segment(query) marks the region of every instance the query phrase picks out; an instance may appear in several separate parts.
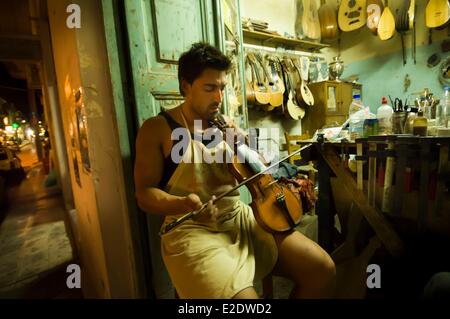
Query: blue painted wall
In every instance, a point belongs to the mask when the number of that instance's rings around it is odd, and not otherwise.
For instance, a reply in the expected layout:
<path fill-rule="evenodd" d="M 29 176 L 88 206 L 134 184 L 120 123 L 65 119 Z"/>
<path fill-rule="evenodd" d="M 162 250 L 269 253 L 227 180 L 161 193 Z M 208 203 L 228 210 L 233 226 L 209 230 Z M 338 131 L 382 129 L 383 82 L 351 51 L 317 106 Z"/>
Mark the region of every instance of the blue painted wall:
<path fill-rule="evenodd" d="M 394 97 L 408 98 L 408 102 L 413 100 L 412 93 L 428 88 L 436 95 L 440 96 L 443 92 L 443 88 L 438 79 L 438 69 L 440 64 L 432 68 L 427 67 L 427 59 L 434 53 L 439 53 L 442 61 L 450 55 L 450 53 L 442 53 L 440 47 L 441 42 L 430 45 L 424 45 L 416 48 L 416 64 L 414 64 L 411 55 L 411 49 L 406 49 L 407 64 L 403 66 L 402 56 L 401 51 L 393 52 L 363 60 L 350 63 L 346 63 L 343 78 L 355 74 L 359 76 L 358 82 L 363 83 L 363 103 L 370 106 L 372 112 L 376 112 L 376 110 L 381 104 L 381 97 L 390 95 L 394 100 Z M 404 80 L 408 73 L 411 83 L 406 93 L 404 91 Z"/>

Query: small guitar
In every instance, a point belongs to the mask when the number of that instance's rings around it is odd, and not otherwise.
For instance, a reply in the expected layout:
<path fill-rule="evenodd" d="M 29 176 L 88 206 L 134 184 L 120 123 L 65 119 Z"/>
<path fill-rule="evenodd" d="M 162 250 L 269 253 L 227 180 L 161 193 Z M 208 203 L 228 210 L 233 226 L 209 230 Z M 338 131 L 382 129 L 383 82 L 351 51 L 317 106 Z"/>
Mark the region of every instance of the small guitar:
<path fill-rule="evenodd" d="M 386 5 L 380 18 L 380 20 L 378 26 L 378 35 L 381 40 L 387 40 L 393 37 L 395 33 L 395 19 L 388 5 L 388 0 L 386 0 Z"/>
<path fill-rule="evenodd" d="M 339 27 L 342 31 L 347 32 L 359 29 L 366 24 L 366 0 L 342 0 L 338 12 L 338 21 Z"/>
<path fill-rule="evenodd" d="M 280 69 L 277 62 L 274 58 L 269 56 L 268 58 L 271 74 L 274 84 L 275 87 L 284 94 L 284 93 L 286 89 L 283 80 L 284 79 L 280 79 L 281 70 Z"/>
<path fill-rule="evenodd" d="M 264 84 L 263 80 L 259 72 L 256 60 L 253 54 L 254 53 L 249 52 L 248 54 L 247 52 L 247 57 L 251 66 L 256 77 L 256 79 L 254 79 L 253 85 L 252 85 L 254 93 L 256 104 L 262 105 L 266 105 L 269 104 L 270 98 L 270 93 L 269 93 L 267 88 Z"/>
<path fill-rule="evenodd" d="M 271 111 L 276 107 L 278 107 L 282 105 L 283 101 L 283 93 L 280 89 L 278 85 L 276 84 L 272 78 L 272 76 L 268 73 L 262 57 L 258 52 L 255 56 L 259 63 L 262 69 L 264 74 L 267 81 L 265 84 L 268 89 L 268 91 L 270 95 L 269 104 L 266 108 L 267 111 Z"/>
<path fill-rule="evenodd" d="M 429 0 L 429 1 L 426 7 L 425 18 L 426 26 L 429 28 L 437 28 L 446 26 L 450 19 L 450 3 L 446 0 Z"/>
<path fill-rule="evenodd" d="M 378 35 L 378 26 L 380 18 L 384 8 L 383 4 L 381 0 L 367 0 L 367 22 L 366 24 L 369 29 L 374 35 Z"/>

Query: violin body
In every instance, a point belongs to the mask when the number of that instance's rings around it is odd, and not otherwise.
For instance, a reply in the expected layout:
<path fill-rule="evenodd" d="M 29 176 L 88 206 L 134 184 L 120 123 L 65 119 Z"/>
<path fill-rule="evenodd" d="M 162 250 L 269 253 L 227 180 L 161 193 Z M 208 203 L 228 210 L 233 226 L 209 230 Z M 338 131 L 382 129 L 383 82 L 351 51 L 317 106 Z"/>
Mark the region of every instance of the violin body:
<path fill-rule="evenodd" d="M 253 182 L 247 185 L 252 197 L 251 205 L 255 218 L 260 226 L 269 232 L 275 233 L 286 232 L 291 230 L 300 223 L 303 213 L 302 205 L 297 196 L 289 189 L 285 186 L 280 184 L 269 174 L 263 174 Z M 237 178 L 239 183 L 255 174 L 250 169 L 245 163 L 238 163 L 237 157 L 230 165 L 231 173 Z"/>
<path fill-rule="evenodd" d="M 303 215 L 303 210 L 301 200 L 286 186 L 278 183 L 270 174 L 263 174 L 247 184 L 246 185 L 251 193 L 252 199 L 251 206 L 256 220 L 260 226 L 270 233 L 280 233 L 289 231 L 299 224 Z M 260 162 L 254 165 L 247 161 L 243 161 L 248 156 L 242 152 L 254 152 L 245 144 L 238 146 L 235 145 L 235 150 L 232 163 L 229 163 L 230 171 L 239 183 L 248 179 L 257 173 L 255 166 L 263 167 L 265 165 Z M 213 123 L 223 129 L 220 125 L 217 120 Z"/>

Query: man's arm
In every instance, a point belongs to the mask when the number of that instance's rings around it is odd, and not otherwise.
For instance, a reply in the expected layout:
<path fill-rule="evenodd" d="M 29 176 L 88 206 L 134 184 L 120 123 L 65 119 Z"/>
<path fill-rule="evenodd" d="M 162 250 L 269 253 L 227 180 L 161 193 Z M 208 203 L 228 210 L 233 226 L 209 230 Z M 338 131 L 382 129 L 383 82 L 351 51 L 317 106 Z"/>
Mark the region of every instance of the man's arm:
<path fill-rule="evenodd" d="M 190 195 L 185 197 L 175 196 L 157 188 L 162 176 L 164 159 L 163 148 L 163 140 L 165 131 L 163 129 L 165 124 L 160 116 L 148 120 L 144 123 L 138 133 L 136 144 L 136 156 L 134 174 L 136 193 L 136 197 L 138 205 L 143 211 L 154 214 L 167 215 L 186 213 L 201 206 L 201 200 Z"/>

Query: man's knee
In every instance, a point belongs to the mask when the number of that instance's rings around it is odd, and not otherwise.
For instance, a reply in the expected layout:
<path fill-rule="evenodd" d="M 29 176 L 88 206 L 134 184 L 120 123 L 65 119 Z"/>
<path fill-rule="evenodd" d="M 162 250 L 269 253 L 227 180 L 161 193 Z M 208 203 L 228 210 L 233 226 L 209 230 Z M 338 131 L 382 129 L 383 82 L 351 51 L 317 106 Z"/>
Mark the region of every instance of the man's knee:
<path fill-rule="evenodd" d="M 319 270 L 321 273 L 321 277 L 322 275 L 325 280 L 334 280 L 334 279 L 336 275 L 336 267 L 334 262 L 330 256 L 328 254 L 324 253 L 323 257 L 321 258 Z"/>
<path fill-rule="evenodd" d="M 259 297 L 256 291 L 253 287 L 247 287 L 235 294 L 232 298 L 233 299 L 258 299 Z"/>

